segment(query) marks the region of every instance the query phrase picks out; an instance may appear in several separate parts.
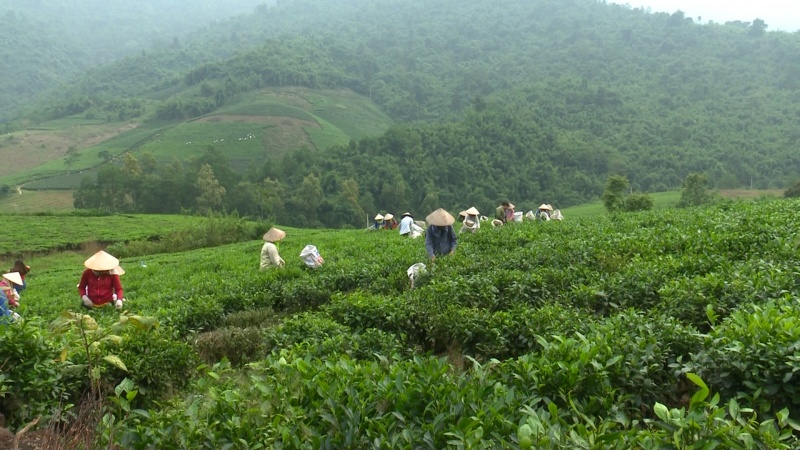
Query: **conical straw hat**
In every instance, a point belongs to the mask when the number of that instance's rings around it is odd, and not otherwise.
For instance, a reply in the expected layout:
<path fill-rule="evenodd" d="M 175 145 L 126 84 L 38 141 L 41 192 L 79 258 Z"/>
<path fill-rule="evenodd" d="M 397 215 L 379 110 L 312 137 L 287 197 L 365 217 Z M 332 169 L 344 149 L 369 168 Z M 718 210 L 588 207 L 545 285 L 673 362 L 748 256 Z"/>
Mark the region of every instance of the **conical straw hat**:
<path fill-rule="evenodd" d="M 552 211 L 552 207 L 551 206 L 546 204 L 541 204 L 538 209 L 543 210 L 548 210 Z"/>
<path fill-rule="evenodd" d="M 467 215 L 467 211 L 465 210 L 460 212 L 459 211 L 459 216 L 462 217 L 466 217 Z"/>
<path fill-rule="evenodd" d="M 270 242 L 277 242 L 285 238 L 286 234 L 285 232 L 279 229 L 272 227 L 263 235 L 263 240 Z"/>
<path fill-rule="evenodd" d="M 442 208 L 440 208 L 435 211 L 431 213 L 426 217 L 426 221 L 431 224 L 437 226 L 445 226 L 452 225 L 455 221 L 454 217 Z"/>
<path fill-rule="evenodd" d="M 384 216 L 384 220 L 391 220 L 395 217 L 392 214 L 388 213 Z"/>
<path fill-rule="evenodd" d="M 384 216 L 380 214 L 379 214 L 375 216 L 374 220 L 379 221 L 384 220 Z"/>
<path fill-rule="evenodd" d="M 86 260 L 84 264 L 86 268 L 97 271 L 109 271 L 120 265 L 119 264 L 119 260 L 106 252 L 101 250 L 94 254 L 93 256 Z"/>
<path fill-rule="evenodd" d="M 480 214 L 478 210 L 473 206 L 474 207 L 471 207 L 465 212 L 469 215 L 474 215 L 476 216 Z"/>
<path fill-rule="evenodd" d="M 402 214 L 401 217 L 405 217 L 407 216 L 412 217 L 412 214 L 410 212 L 406 212 Z"/>
<path fill-rule="evenodd" d="M 9 272 L 11 273 L 6 273 L 2 275 L 2 278 L 4 278 L 12 282 L 13 284 L 18 285 L 23 285 L 23 281 L 19 272 Z"/>
<path fill-rule="evenodd" d="M 113 269 L 112 269 L 110 273 L 113 275 L 117 275 L 120 276 L 125 274 L 126 273 L 124 269 L 120 266 L 118 266 Z"/>

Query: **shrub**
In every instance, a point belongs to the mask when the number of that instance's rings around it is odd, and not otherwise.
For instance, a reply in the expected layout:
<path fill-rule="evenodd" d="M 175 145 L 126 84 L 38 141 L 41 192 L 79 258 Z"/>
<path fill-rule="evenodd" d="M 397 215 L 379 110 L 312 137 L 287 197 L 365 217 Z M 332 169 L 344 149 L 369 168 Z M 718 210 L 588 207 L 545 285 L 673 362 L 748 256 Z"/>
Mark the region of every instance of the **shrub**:
<path fill-rule="evenodd" d="M 195 341 L 195 346 L 201 358 L 208 363 L 215 363 L 227 358 L 233 366 L 239 366 L 255 360 L 263 355 L 265 347 L 262 329 L 253 327 L 246 328 L 228 327 L 200 334 Z"/>
<path fill-rule="evenodd" d="M 126 365 L 129 371 L 123 375 L 136 383 L 137 387 L 141 393 L 147 395 L 136 398 L 153 399 L 170 395 L 183 389 L 192 377 L 199 362 L 198 358 L 191 346 L 181 340 L 175 331 L 165 327 L 160 327 L 156 329 L 146 330 L 132 329 L 125 333 L 118 349 L 118 356 Z M 116 379 L 115 384 L 121 380 Z"/>
<path fill-rule="evenodd" d="M 2 388 L 5 392 L 0 398 L 0 411 L 6 418 L 10 427 L 26 423 L 39 416 L 48 419 L 54 416 L 60 404 L 66 406 L 77 400 L 69 395 L 80 396 L 81 379 L 62 373 L 65 366 L 58 357 L 60 350 L 58 340 L 48 332 L 41 322 L 29 319 L 10 325 L 0 325 L 0 373 L 2 373 Z"/>
<path fill-rule="evenodd" d="M 726 398 L 747 399 L 747 405 L 757 406 L 761 411 L 774 413 L 787 406 L 794 418 L 800 416 L 800 377 L 795 376 L 800 369 L 800 312 L 797 300 L 784 299 L 767 302 L 761 305 L 752 304 L 734 312 L 711 330 L 706 339 L 705 345 L 682 370 L 696 372 Z"/>
<path fill-rule="evenodd" d="M 797 181 L 796 183 L 785 191 L 784 192 L 783 196 L 786 198 L 791 198 L 800 197 L 800 181 Z"/>
<path fill-rule="evenodd" d="M 654 204 L 654 200 L 651 195 L 644 193 L 637 193 L 635 194 L 631 194 L 626 197 L 623 204 L 622 209 L 627 212 L 648 211 L 653 209 Z"/>
<path fill-rule="evenodd" d="M 243 328 L 254 327 L 269 327 L 278 323 L 281 319 L 281 315 L 277 314 L 272 308 L 260 308 L 258 309 L 241 311 L 232 313 L 224 317 L 224 326 Z"/>

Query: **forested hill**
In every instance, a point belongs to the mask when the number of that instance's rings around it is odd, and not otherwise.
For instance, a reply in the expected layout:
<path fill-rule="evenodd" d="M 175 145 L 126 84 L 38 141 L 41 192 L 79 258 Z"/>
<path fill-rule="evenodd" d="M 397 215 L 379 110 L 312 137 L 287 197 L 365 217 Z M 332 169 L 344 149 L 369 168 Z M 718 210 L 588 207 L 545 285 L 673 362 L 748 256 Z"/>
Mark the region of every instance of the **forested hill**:
<path fill-rule="evenodd" d="M 135 0 L 3 0 L 0 4 L 0 121 L 10 118 L 17 107 L 44 90 L 51 89 L 89 69 L 121 57 L 160 47 L 179 47 L 186 34 L 209 23 L 223 20 L 230 16 L 250 12 L 265 0 Z"/>
<path fill-rule="evenodd" d="M 372 0 L 296 0 L 273 7 L 261 6 L 254 13 L 210 26 L 182 41 L 181 48 L 152 51 L 90 73 L 74 86 L 50 99 L 50 114 L 75 112 L 62 105 L 83 101 L 82 97 L 107 93 L 114 96 L 171 95 L 204 79 L 230 80 L 229 84 L 242 89 L 267 84 L 346 85 L 375 98 L 394 119 L 416 120 L 443 117 L 466 106 L 472 98 L 533 81 L 570 76 L 603 85 L 606 89 L 642 93 L 673 106 L 686 99 L 692 101 L 731 96 L 755 95 L 768 99 L 796 91 L 800 83 L 800 35 L 765 32 L 769 24 L 734 23 L 725 25 L 698 25 L 681 13 L 654 13 L 588 0 L 548 0 L 492 2 Z M 216 58 L 227 58 L 238 49 L 246 51 L 256 45 L 265 45 L 233 60 L 205 63 Z M 266 53 L 272 58 L 256 57 Z"/>
<path fill-rule="evenodd" d="M 699 25 L 682 13 L 660 14 L 587 0 L 514 0 L 503 2 L 328 0 L 294 0 L 219 24 L 183 41 L 183 48 L 149 52 L 94 71 L 35 114 L 43 118 L 111 111 L 123 99 L 145 99 L 161 121 L 182 121 L 220 109 L 257 89 L 278 86 L 350 88 L 374 101 L 396 121 L 414 124 L 328 152 L 290 154 L 246 175 L 251 188 L 269 177 L 271 192 L 292 193 L 292 198 L 276 198 L 275 208 L 291 211 L 292 223 L 335 225 L 361 210 L 413 208 L 417 214 L 438 202 L 450 208 L 478 202 L 483 209 L 505 197 L 529 205 L 544 201 L 565 205 L 596 198 L 609 174 L 626 174 L 635 188 L 650 191 L 676 187 L 689 172 L 705 170 L 716 187 L 784 187 L 800 175 L 800 34 L 772 33 L 762 21 Z M 231 57 L 214 60 L 214 55 L 228 55 L 237 48 L 247 48 Z M 177 203 L 191 208 L 196 197 L 190 196 Z M 268 198 L 251 190 L 248 198 Z"/>

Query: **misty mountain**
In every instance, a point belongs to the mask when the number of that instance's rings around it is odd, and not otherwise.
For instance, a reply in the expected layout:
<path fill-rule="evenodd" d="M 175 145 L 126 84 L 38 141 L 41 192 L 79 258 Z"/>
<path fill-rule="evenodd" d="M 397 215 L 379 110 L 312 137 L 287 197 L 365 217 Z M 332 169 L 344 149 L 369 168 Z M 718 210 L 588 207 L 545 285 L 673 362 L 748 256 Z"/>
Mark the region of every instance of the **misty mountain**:
<path fill-rule="evenodd" d="M 350 89 L 376 104 L 395 121 L 408 124 L 376 137 L 317 152 L 286 152 L 245 176 L 253 186 L 267 178 L 276 183 L 276 191 L 297 192 L 305 184 L 318 200 L 315 178 L 319 181 L 324 210 L 349 215 L 340 203 L 342 186 L 358 185 L 361 209 L 388 208 L 397 203 L 413 208 L 462 199 L 491 204 L 501 198 L 546 199 L 566 205 L 597 198 L 608 175 L 626 174 L 636 189 L 652 191 L 676 188 L 689 172 L 706 171 L 714 187 L 729 188 L 747 186 L 781 188 L 800 176 L 800 34 L 767 32 L 765 22 L 699 25 L 681 12 L 652 14 L 644 10 L 586 0 L 547 0 L 502 2 L 321 0 L 297 0 L 258 7 L 252 12 L 198 29 L 175 46 L 134 55 L 90 71 L 68 87 L 49 94 L 28 110 L 28 118 L 39 121 L 63 117 L 156 119 L 160 123 L 179 123 L 222 110 L 241 110 L 241 102 L 261 90 L 283 87 Z M 336 225 L 316 218 L 331 216 L 309 210 L 304 224 Z"/>
<path fill-rule="evenodd" d="M 257 5 L 275 2 L 260 0 L 139 0 L 133 1 L 111 0 L 4 0 L 0 5 L 0 120 L 8 118 L 17 106 L 44 90 L 51 89 L 89 69 L 141 51 L 180 45 L 180 40 L 189 32 L 202 26 L 224 20 L 232 16 L 252 11 Z"/>

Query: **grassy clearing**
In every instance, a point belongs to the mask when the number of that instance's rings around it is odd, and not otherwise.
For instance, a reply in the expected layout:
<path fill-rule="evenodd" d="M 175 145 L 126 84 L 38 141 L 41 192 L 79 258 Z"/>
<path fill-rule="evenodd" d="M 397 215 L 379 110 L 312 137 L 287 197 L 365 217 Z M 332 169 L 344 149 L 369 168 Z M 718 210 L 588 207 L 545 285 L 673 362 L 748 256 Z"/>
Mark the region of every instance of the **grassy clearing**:
<path fill-rule="evenodd" d="M 720 190 L 716 192 L 723 198 L 738 200 L 753 200 L 761 198 L 781 198 L 783 195 L 783 190 L 769 189 L 771 190 L 740 190 Z M 592 202 L 562 209 L 565 217 L 585 217 L 603 215 L 606 211 L 601 201 Z M 680 199 L 680 191 L 676 190 L 649 194 L 654 198 L 654 210 L 663 209 L 675 207 Z"/>
<path fill-rule="evenodd" d="M 25 254 L 74 248 L 93 242 L 107 243 L 159 237 L 173 230 L 189 227 L 207 220 L 201 217 L 173 215 L 119 215 L 92 217 L 69 215 L 6 215 L 0 216 L 4 224 L 4 238 L 0 243 L 0 254 Z"/>
<path fill-rule="evenodd" d="M 16 213 L 24 213 L 45 212 L 49 211 L 56 212 L 73 211 L 73 202 L 72 191 L 64 190 L 33 191 L 23 190 L 21 195 L 15 194 L 0 198 L 0 208 L 5 214 Z"/>
<path fill-rule="evenodd" d="M 562 209 L 562 212 L 568 220 L 571 217 L 585 217 L 603 215 L 606 211 L 601 200 L 597 201 L 575 206 Z M 654 200 L 654 209 L 662 209 L 675 207 L 680 198 L 680 191 L 668 191 L 666 192 L 654 193 L 650 194 Z"/>

